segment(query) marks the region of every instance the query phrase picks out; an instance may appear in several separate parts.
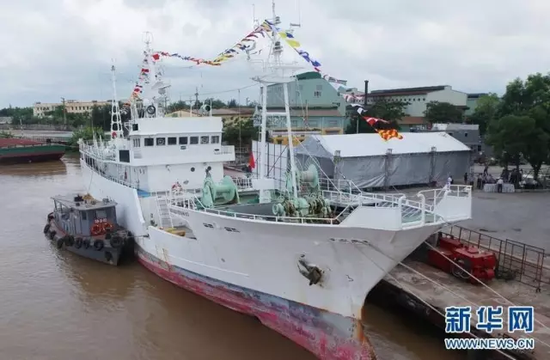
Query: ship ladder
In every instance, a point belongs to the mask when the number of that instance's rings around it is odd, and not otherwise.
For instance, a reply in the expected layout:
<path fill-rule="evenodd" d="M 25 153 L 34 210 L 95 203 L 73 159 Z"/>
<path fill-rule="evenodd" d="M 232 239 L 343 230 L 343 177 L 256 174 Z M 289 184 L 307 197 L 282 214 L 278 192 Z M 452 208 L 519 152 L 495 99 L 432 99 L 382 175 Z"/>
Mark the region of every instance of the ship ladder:
<path fill-rule="evenodd" d="M 171 216 L 170 216 L 168 204 L 167 197 L 163 195 L 157 195 L 157 208 L 159 216 L 160 227 L 164 229 L 173 228 L 173 224 Z"/>

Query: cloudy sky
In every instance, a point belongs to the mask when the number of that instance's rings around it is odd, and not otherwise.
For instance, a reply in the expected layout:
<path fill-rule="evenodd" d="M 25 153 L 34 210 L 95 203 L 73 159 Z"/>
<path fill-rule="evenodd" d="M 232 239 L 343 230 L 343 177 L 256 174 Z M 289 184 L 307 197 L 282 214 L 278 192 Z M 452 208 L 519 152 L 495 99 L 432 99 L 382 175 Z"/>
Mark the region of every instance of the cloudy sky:
<path fill-rule="evenodd" d="M 503 92 L 507 82 L 518 76 L 523 77 L 530 73 L 550 71 L 550 24 L 547 20 L 550 13 L 550 0 L 464 0 L 457 2 L 434 0 L 376 0 L 348 1 L 326 0 L 277 0 L 277 12 L 284 24 L 301 22 L 302 27 L 294 33 L 303 48 L 323 64 L 322 71 L 334 77 L 348 80 L 348 85 L 361 88 L 364 79 L 369 79 L 372 90 L 385 88 L 449 84 L 455 89 L 467 92 Z M 247 34 L 252 29 L 252 3 L 259 19 L 271 16 L 271 0 L 19 0 L 12 2 L 0 0 L 0 46 L 4 52 L 0 57 L 0 106 L 29 106 L 36 102 L 59 102 L 61 97 L 80 100 L 109 99 L 112 95 L 109 70 L 113 58 L 117 65 L 119 97 L 124 98 L 129 95 L 138 74 L 145 30 L 153 33 L 155 50 L 174 52 L 195 57 L 212 58 Z M 165 59 L 166 73 L 172 84 L 171 100 L 188 100 L 198 86 L 201 97 L 259 99 L 256 88 L 228 91 L 253 84 L 245 56 L 219 67 L 190 67 L 190 63 L 175 59 Z"/>

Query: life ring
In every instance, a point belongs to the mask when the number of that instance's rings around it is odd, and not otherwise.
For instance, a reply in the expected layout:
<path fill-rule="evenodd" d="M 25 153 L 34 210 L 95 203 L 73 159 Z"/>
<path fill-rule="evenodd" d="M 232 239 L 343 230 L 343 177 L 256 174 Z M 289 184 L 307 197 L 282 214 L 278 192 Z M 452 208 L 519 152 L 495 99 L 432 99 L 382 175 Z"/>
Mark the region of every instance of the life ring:
<path fill-rule="evenodd" d="M 107 222 L 103 224 L 103 231 L 106 233 L 111 232 L 113 229 L 113 225 L 111 223 Z"/>
<path fill-rule="evenodd" d="M 102 228 L 100 224 L 96 223 L 91 228 L 91 234 L 94 236 L 100 235 L 101 234 L 103 229 Z"/>
<path fill-rule="evenodd" d="M 111 134 L 111 136 L 113 139 L 117 137 L 117 134 L 114 130 Z"/>
<path fill-rule="evenodd" d="M 74 244 L 75 248 L 80 249 L 82 247 L 83 243 L 83 239 L 81 238 L 76 238 L 76 239 Z"/>
<path fill-rule="evenodd" d="M 104 246 L 104 244 L 103 240 L 96 239 L 93 244 L 93 247 L 98 251 L 102 250 Z"/>
<path fill-rule="evenodd" d="M 43 234 L 47 234 L 51 226 L 50 224 L 46 224 L 43 231 L 45 233 Z"/>
<path fill-rule="evenodd" d="M 88 239 L 84 239 L 83 241 L 83 245 L 85 249 L 88 249 L 89 248 L 91 244 L 90 245 L 90 240 Z"/>
<path fill-rule="evenodd" d="M 123 239 L 119 236 L 114 236 L 110 241 L 111 247 L 116 248 L 114 249 L 122 247 L 123 243 Z"/>
<path fill-rule="evenodd" d="M 156 111 L 156 109 L 154 105 L 150 105 L 146 108 L 146 112 L 150 115 L 154 115 Z"/>

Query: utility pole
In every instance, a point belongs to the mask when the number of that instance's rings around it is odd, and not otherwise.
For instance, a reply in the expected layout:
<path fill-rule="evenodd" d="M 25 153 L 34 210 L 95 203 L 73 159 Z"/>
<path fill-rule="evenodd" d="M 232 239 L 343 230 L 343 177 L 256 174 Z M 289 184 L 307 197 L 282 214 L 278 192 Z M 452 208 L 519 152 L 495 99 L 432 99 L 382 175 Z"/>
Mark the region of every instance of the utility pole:
<path fill-rule="evenodd" d="M 368 90 L 369 80 L 365 80 L 364 83 L 364 109 L 368 111 Z M 358 135 L 359 131 L 359 123 L 361 116 L 359 116 L 358 118 L 357 116 L 356 128 L 356 132 Z"/>
<path fill-rule="evenodd" d="M 196 93 L 194 94 L 195 96 L 196 103 L 195 103 L 197 106 L 198 107 L 199 102 L 199 98 L 198 87 L 196 87 Z"/>
<path fill-rule="evenodd" d="M 66 112 L 65 98 L 61 96 L 62 104 L 63 110 L 62 108 L 63 114 L 64 123 L 65 127 L 67 125 Z"/>

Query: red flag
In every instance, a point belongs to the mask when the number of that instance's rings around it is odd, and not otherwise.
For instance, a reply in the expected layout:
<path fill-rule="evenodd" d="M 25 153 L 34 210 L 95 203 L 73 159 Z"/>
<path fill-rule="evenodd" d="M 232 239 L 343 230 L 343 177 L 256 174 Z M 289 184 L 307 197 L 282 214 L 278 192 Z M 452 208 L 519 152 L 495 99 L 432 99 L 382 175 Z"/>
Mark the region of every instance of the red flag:
<path fill-rule="evenodd" d="M 363 116 L 363 118 L 370 126 L 374 126 L 374 124 L 378 122 L 385 123 L 389 123 L 389 121 L 377 118 L 371 117 Z"/>
<path fill-rule="evenodd" d="M 255 161 L 253 153 L 251 151 L 249 158 L 249 165 L 251 169 L 254 169 L 256 165 L 255 166 Z"/>

